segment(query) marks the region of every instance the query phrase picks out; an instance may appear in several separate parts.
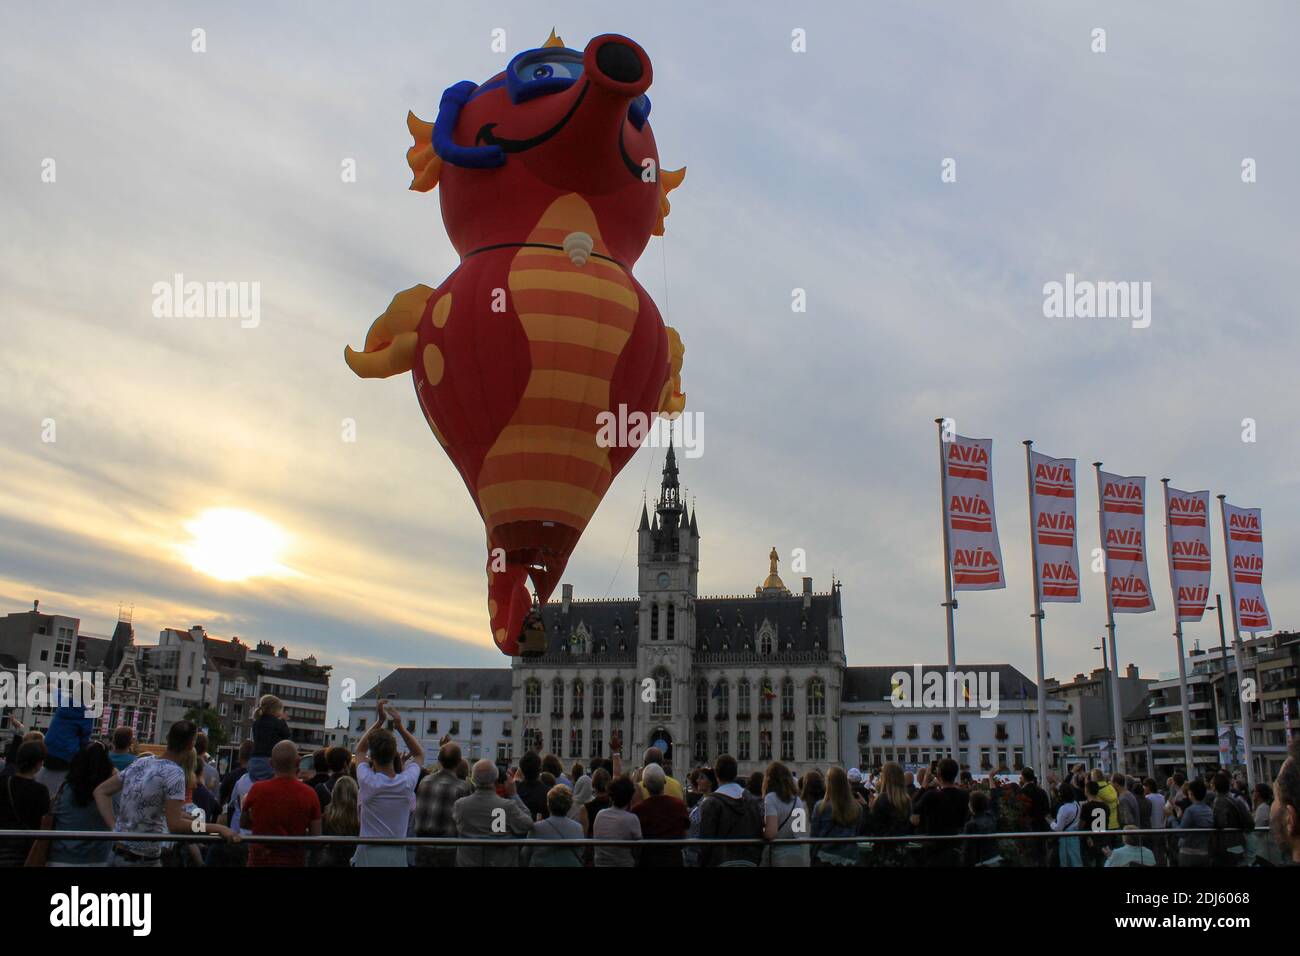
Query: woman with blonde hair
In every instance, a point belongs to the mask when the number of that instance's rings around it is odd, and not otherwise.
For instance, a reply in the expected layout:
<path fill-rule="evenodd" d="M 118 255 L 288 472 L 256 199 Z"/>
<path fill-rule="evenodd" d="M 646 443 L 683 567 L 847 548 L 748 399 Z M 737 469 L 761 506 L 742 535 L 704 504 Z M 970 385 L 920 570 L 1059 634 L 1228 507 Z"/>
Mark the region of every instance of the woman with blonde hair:
<path fill-rule="evenodd" d="M 322 836 L 357 836 L 359 832 L 358 785 L 353 777 L 343 774 L 335 780 L 329 801 L 322 815 Z M 315 866 L 348 867 L 356 849 L 355 844 L 329 843 L 322 846 L 316 857 Z"/>
<path fill-rule="evenodd" d="M 764 838 L 770 841 L 799 838 L 809 835 L 806 808 L 795 787 L 793 776 L 785 764 L 775 761 L 768 765 L 762 782 L 762 793 L 764 809 Z M 781 867 L 806 867 L 810 865 L 809 844 L 775 845 L 766 848 L 764 861 L 767 865 Z"/>
<path fill-rule="evenodd" d="M 273 694 L 265 694 L 259 699 L 258 706 L 254 712 L 254 722 L 252 728 L 252 736 L 254 744 L 253 753 L 248 765 L 248 773 L 252 781 L 257 782 L 271 778 L 275 774 L 271 765 L 271 753 L 278 741 L 291 739 L 291 735 L 287 722 L 283 719 L 284 707 L 282 701 Z"/>
<path fill-rule="evenodd" d="M 854 795 L 850 786 L 847 774 L 842 767 L 834 766 L 829 769 L 825 777 L 826 797 L 815 806 L 812 816 L 812 837 L 855 837 L 859 834 L 864 807 L 861 798 Z M 824 844 L 819 846 L 815 859 L 820 865 L 852 866 L 858 863 L 858 850 L 855 842 L 840 844 Z"/>

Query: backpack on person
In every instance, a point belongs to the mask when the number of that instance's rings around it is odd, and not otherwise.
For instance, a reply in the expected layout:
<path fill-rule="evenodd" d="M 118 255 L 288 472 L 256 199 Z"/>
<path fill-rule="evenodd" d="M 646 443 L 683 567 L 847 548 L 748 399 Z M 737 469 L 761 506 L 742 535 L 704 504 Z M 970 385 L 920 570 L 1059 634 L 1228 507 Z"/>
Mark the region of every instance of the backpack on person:
<path fill-rule="evenodd" d="M 1253 835 L 1255 825 L 1253 816 L 1235 795 L 1228 793 L 1219 795 L 1215 801 L 1214 816 L 1215 832 L 1213 842 L 1216 856 L 1221 864 L 1238 864 L 1244 862 L 1249 848 L 1249 837 Z M 1220 812 L 1220 805 L 1226 807 L 1226 811 Z M 1220 817 L 1224 818 L 1221 826 Z"/>

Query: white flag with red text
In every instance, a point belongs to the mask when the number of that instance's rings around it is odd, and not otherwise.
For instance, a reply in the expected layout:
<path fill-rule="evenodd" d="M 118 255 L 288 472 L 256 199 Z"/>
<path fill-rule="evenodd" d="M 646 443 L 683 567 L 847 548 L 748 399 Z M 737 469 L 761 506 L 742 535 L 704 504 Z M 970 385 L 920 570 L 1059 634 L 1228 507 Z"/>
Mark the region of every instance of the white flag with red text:
<path fill-rule="evenodd" d="M 1031 495 L 1031 516 L 1037 556 L 1036 578 L 1038 582 L 1040 603 L 1061 602 L 1077 603 L 1081 600 L 1076 527 L 1076 461 L 1072 459 L 1055 459 L 1030 450 L 1030 465 L 1032 478 Z"/>
<path fill-rule="evenodd" d="M 991 468 L 991 439 L 972 439 L 957 435 L 944 444 L 944 511 L 949 533 L 950 560 L 954 590 L 985 590 L 1006 588 L 996 524 Z"/>
<path fill-rule="evenodd" d="M 1155 610 L 1148 574 L 1145 543 L 1145 477 L 1123 477 L 1099 471 L 1099 493 L 1101 500 L 1101 534 L 1110 604 L 1113 613 L 1147 613 Z"/>
<path fill-rule="evenodd" d="M 1237 508 L 1224 503 L 1225 538 L 1225 551 L 1235 599 L 1234 613 L 1237 629 L 1244 631 L 1271 630 L 1271 620 L 1262 588 L 1263 563 L 1262 522 L 1260 509 Z"/>
<path fill-rule="evenodd" d="M 1168 487 L 1166 493 L 1166 516 L 1169 571 L 1177 621 L 1201 621 L 1208 600 L 1211 573 L 1209 506 L 1209 491 L 1187 492 Z"/>

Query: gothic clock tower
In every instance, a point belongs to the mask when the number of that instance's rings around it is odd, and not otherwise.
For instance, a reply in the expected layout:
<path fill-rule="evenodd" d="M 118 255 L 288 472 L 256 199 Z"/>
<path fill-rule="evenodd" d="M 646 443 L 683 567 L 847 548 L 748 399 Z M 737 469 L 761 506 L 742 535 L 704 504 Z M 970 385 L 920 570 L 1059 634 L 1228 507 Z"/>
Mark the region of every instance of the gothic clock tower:
<path fill-rule="evenodd" d="M 664 749 L 674 772 L 683 773 L 691 766 L 691 671 L 695 637 L 695 601 L 697 595 L 700 539 L 696 515 L 688 513 L 681 496 L 675 452 L 670 443 L 666 456 L 653 522 L 644 504 L 638 534 L 638 590 L 640 602 L 638 616 L 637 686 L 633 690 L 635 711 L 631 739 L 624 742 L 625 756 L 635 765 L 646 747 L 657 745 Z"/>

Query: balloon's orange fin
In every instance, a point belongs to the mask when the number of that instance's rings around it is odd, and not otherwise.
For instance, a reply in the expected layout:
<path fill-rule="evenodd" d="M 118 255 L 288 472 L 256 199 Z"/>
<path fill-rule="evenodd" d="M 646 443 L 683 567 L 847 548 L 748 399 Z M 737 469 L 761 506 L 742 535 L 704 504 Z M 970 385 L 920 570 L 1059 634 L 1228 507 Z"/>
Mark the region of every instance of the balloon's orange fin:
<path fill-rule="evenodd" d="M 355 374 L 364 378 L 383 378 L 412 370 L 418 337 L 417 328 L 434 290 L 424 285 L 417 285 L 395 295 L 387 309 L 372 324 L 367 334 L 364 350 L 359 352 L 345 346 L 345 361 Z"/>
<path fill-rule="evenodd" d="M 416 191 L 427 192 L 436 187 L 442 168 L 442 159 L 438 157 L 432 144 L 433 124 L 422 121 L 412 112 L 408 111 L 407 124 L 415 143 L 407 152 L 407 160 L 414 177 L 409 189 Z"/>
<path fill-rule="evenodd" d="M 656 223 L 652 231 L 653 235 L 660 236 L 664 235 L 665 227 L 665 220 L 670 211 L 671 207 L 668 197 L 668 193 L 680 186 L 684 180 L 687 168 L 683 167 L 677 170 L 666 170 L 660 169 L 658 176 L 660 191 L 659 208 Z"/>

